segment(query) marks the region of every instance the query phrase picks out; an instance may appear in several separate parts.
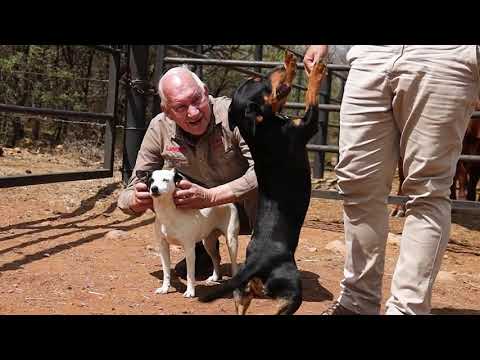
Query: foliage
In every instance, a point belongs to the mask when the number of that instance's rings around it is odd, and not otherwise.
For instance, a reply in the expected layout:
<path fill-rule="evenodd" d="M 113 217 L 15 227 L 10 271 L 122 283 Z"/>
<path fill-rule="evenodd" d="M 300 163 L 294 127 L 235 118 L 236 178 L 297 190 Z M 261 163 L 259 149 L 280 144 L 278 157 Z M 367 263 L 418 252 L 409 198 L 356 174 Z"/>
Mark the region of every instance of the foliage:
<path fill-rule="evenodd" d="M 108 75 L 109 55 L 90 47 L 70 45 L 0 45 L 0 103 L 32 107 L 72 110 L 76 111 L 105 112 L 108 87 Z M 11 147 L 24 136 L 42 139 L 51 144 L 70 143 L 76 139 L 91 140 L 92 146 L 102 146 L 104 127 L 63 122 L 62 118 L 14 114 L 2 112 L 0 116 L 0 145 L 7 143 L 6 136 L 13 131 L 14 135 L 10 142 Z M 202 77 L 213 96 L 230 96 L 238 84 L 248 76 L 229 67 L 203 66 Z M 202 53 L 209 58 L 246 60 L 254 60 L 255 45 L 202 45 Z M 282 62 L 284 51 L 274 46 L 264 45 L 263 50 L 263 60 Z M 125 81 L 120 89 L 118 117 L 121 125 L 125 122 L 126 90 Z M 330 61 L 343 62 L 347 46 L 332 46 L 330 52 Z M 156 46 L 150 46 L 148 76 L 153 77 L 156 51 Z M 341 97 L 342 83 L 335 79 L 332 84 L 332 97 Z M 304 91 L 293 89 L 290 101 L 303 102 Z M 147 96 L 146 121 L 150 121 L 153 96 Z M 304 53 L 306 46 L 302 45 L 285 45 L 300 55 Z M 302 70 L 297 75 L 296 84 L 306 88 L 306 81 Z M 330 124 L 338 123 L 338 113 L 330 113 Z M 166 56 L 183 56 L 169 49 Z M 266 73 L 269 69 L 261 69 L 250 68 L 250 70 Z M 126 57 L 122 56 L 122 66 L 126 65 Z M 181 45 L 192 49 L 197 46 Z M 299 55 L 298 61 L 303 61 Z M 13 124 L 9 129 L 8 124 Z"/>

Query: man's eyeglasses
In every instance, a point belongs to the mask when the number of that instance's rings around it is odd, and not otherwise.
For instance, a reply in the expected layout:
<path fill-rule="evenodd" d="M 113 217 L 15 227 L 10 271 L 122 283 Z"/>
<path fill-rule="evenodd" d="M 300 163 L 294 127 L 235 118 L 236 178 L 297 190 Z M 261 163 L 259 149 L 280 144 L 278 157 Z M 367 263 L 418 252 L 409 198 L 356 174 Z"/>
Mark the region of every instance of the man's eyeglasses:
<path fill-rule="evenodd" d="M 190 104 L 185 104 L 177 105 L 171 108 L 174 112 L 178 114 L 183 116 L 187 113 L 189 106 L 192 106 L 198 109 L 202 106 L 207 97 L 203 93 L 198 95 L 195 96 Z"/>

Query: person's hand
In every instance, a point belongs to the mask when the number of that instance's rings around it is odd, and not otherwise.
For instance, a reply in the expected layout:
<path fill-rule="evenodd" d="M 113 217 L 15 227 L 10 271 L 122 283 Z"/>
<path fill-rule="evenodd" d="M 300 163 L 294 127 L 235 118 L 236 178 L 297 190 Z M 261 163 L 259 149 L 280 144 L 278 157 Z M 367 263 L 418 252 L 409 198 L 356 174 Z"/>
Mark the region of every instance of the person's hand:
<path fill-rule="evenodd" d="M 215 206 L 214 191 L 211 189 L 207 189 L 202 187 L 187 180 L 183 179 L 177 185 L 177 189 L 174 191 L 173 196 L 174 202 L 177 208 L 190 209 L 200 209 Z"/>
<path fill-rule="evenodd" d="M 132 198 L 132 204 L 130 204 L 130 209 L 137 213 L 142 213 L 149 209 L 153 209 L 153 200 L 148 189 L 147 185 L 141 182 L 134 185 L 134 195 Z"/>
<path fill-rule="evenodd" d="M 327 56 L 328 52 L 328 46 L 326 45 L 311 45 L 307 50 L 304 56 L 304 57 L 303 61 L 306 73 L 309 75 L 313 67 L 317 62 L 322 60 Z"/>

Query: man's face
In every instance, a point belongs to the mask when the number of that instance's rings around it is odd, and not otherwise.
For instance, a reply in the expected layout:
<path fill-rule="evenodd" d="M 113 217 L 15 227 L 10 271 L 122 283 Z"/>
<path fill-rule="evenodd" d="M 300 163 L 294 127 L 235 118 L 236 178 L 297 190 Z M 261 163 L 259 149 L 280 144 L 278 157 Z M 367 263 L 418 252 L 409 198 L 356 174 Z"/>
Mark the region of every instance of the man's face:
<path fill-rule="evenodd" d="M 197 136 L 203 135 L 207 129 L 210 122 L 211 112 L 208 99 L 208 93 L 206 88 L 201 88 L 193 79 L 181 82 L 174 82 L 166 89 L 165 94 L 167 101 L 164 110 L 169 118 L 175 121 L 178 126 L 188 133 Z"/>

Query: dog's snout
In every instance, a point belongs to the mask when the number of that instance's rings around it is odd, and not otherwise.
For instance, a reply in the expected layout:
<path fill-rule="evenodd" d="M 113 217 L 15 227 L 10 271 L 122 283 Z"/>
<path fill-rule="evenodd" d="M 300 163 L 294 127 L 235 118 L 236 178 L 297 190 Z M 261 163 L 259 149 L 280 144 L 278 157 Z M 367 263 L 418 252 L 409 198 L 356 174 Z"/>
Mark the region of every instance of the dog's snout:
<path fill-rule="evenodd" d="M 157 186 L 156 185 L 152 185 L 154 186 L 151 186 L 151 192 L 154 194 L 158 194 L 159 192 L 159 190 Z"/>

